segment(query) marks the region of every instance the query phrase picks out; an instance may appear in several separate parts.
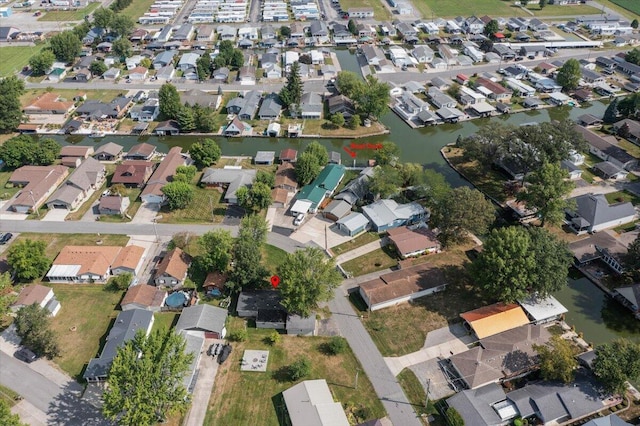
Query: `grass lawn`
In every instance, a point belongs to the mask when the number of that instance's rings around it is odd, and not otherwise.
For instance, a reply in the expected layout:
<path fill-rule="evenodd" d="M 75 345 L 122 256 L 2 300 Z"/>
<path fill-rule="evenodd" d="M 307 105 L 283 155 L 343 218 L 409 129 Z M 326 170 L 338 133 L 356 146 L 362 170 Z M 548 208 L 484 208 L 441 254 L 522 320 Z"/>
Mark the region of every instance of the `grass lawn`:
<path fill-rule="evenodd" d="M 142 203 L 139 197 L 141 192 L 141 188 L 126 188 L 124 196 L 129 197 L 130 205 L 126 213 L 132 218 L 133 218 L 140 207 Z M 119 215 L 101 215 L 99 220 L 106 222 L 116 222 L 120 223 L 125 222 L 129 222 L 130 219 L 123 217 Z"/>
<path fill-rule="evenodd" d="M 65 11 L 63 10 L 53 10 L 48 12 L 44 11 L 42 16 L 37 21 L 79 21 L 84 19 L 84 17 L 92 12 L 100 6 L 100 2 L 96 2 L 94 3 L 89 3 L 84 9 L 70 10 Z"/>
<path fill-rule="evenodd" d="M 423 346 L 427 333 L 459 320 L 459 313 L 477 308 L 488 303 L 474 287 L 473 282 L 467 275 L 463 266 L 469 261 L 465 252 L 471 248 L 472 244 L 463 245 L 439 254 L 424 256 L 415 260 L 414 263 L 425 262 L 444 268 L 449 283 L 445 291 L 418 299 L 413 302 L 364 314 L 363 322 L 383 356 L 401 356 L 418 350 Z M 351 297 L 357 309 L 362 310 L 363 302 L 355 292 Z"/>
<path fill-rule="evenodd" d="M 343 127 L 335 129 L 331 127 L 325 127 L 326 124 L 330 124 L 330 121 L 322 119 L 318 120 L 313 119 L 307 120 L 298 120 L 287 118 L 282 118 L 282 127 L 285 128 L 290 124 L 299 123 L 303 123 L 303 135 L 317 135 L 329 137 L 352 137 L 356 138 L 368 136 L 378 135 L 386 131 L 386 130 L 382 124 L 378 122 L 373 122 L 370 127 L 359 126 L 357 129 L 353 130 Z"/>
<path fill-rule="evenodd" d="M 45 251 L 46 256 L 52 259 L 56 256 L 65 245 L 76 245 L 80 246 L 87 245 L 95 245 L 97 240 L 101 240 L 103 245 L 125 246 L 129 240 L 129 236 L 123 235 L 102 234 L 99 236 L 96 234 L 60 234 L 28 233 L 21 233 L 17 238 L 17 240 L 27 239 L 43 241 L 47 244 Z M 70 288 L 82 287 L 78 285 L 68 286 Z"/>
<path fill-rule="evenodd" d="M 618 191 L 611 193 L 605 194 L 605 197 L 610 204 L 622 202 L 631 202 L 635 206 L 640 205 L 640 197 L 637 196 L 627 191 Z"/>
<path fill-rule="evenodd" d="M 576 5 L 547 5 L 541 10 L 536 2 L 532 2 L 526 7 L 538 17 L 555 16 L 575 16 L 600 14 L 602 10 L 592 6 L 580 4 Z"/>
<path fill-rule="evenodd" d="M 9 179 L 13 171 L 2 171 L 0 174 L 0 199 L 5 200 L 10 198 L 17 193 L 21 189 L 18 187 L 6 187 Z"/>
<path fill-rule="evenodd" d="M 210 189 L 202 188 L 194 184 L 194 195 L 193 200 L 185 209 L 170 211 L 164 206 L 161 211 L 162 218 L 157 222 L 164 223 L 211 223 L 213 218 L 213 223 L 220 223 L 226 210 L 226 205 L 220 202 L 222 194 L 214 189 Z M 198 182 L 202 173 L 197 173 L 193 182 Z"/>
<path fill-rule="evenodd" d="M 115 310 L 123 295 L 123 291 L 114 292 L 106 290 L 104 285 L 90 284 L 71 285 L 65 284 L 52 284 L 55 294 L 61 305 L 59 313 L 51 320 L 52 328 L 57 335 L 61 350 L 61 356 L 54 360 L 62 369 L 76 379 L 81 380 L 81 375 L 86 365 L 92 357 L 97 356 L 112 323 L 119 312 Z"/>
<path fill-rule="evenodd" d="M 343 268 L 354 277 L 389 268 L 396 265 L 398 262 L 397 254 L 390 244 L 366 254 L 362 256 L 348 261 L 342 264 Z"/>
<path fill-rule="evenodd" d="M 326 355 L 320 350 L 329 339 L 324 337 L 302 337 L 282 335 L 282 342 L 270 347 L 264 340 L 272 330 L 249 328 L 249 338 L 244 342 L 233 344 L 233 351 L 230 357 L 219 369 L 204 425 L 250 425 L 277 426 L 283 424 L 283 403 L 281 392 L 296 384 L 285 379 L 283 373 L 284 368 L 303 355 L 310 359 L 313 371 L 306 379 L 326 378 L 335 400 L 343 404 L 353 424 L 386 416 L 384 410 L 362 368 L 350 349 L 337 356 Z M 270 350 L 267 373 L 240 372 L 240 361 L 245 349 Z M 230 332 L 244 327 L 244 321 L 235 317 L 230 320 Z M 359 369 L 358 390 L 354 389 L 355 372 Z M 352 417 L 354 412 L 359 414 L 357 420 Z"/>
<path fill-rule="evenodd" d="M 336 256 L 341 254 L 352 250 L 367 244 L 378 240 L 381 238 L 380 234 L 373 232 L 367 232 L 362 234 L 351 240 L 334 247 L 330 249 Z"/>
<path fill-rule="evenodd" d="M 51 88 L 28 89 L 21 97 L 20 100 L 22 105 L 26 106 L 33 102 L 37 97 L 47 92 L 53 92 L 57 94 L 62 98 L 70 100 L 75 96 L 81 93 L 86 93 L 88 99 L 109 102 L 122 93 L 126 93 L 126 91 L 112 90 L 89 90 Z"/>
<path fill-rule="evenodd" d="M 636 19 L 640 16 L 640 3 L 636 0 L 616 0 L 604 1 L 599 0 L 599 2 L 604 4 L 610 7 L 607 3 L 612 3 L 618 6 L 623 9 L 628 13 L 631 12 L 632 16 Z"/>
<path fill-rule="evenodd" d="M 271 274 L 275 274 L 278 266 L 283 263 L 286 257 L 287 252 L 277 247 L 268 244 L 264 244 L 262 248 L 263 263 L 267 268 Z"/>
<path fill-rule="evenodd" d="M 155 312 L 154 315 L 154 323 L 152 327 L 152 331 L 159 330 L 164 330 L 168 332 L 175 324 L 180 314 L 176 312 Z"/>
<path fill-rule="evenodd" d="M 463 149 L 453 147 L 449 147 L 443 151 L 454 167 L 467 177 L 478 189 L 501 202 L 507 201 L 503 190 L 506 177 L 494 169 L 485 170 L 476 160 L 472 161 L 466 161 L 463 157 Z"/>
<path fill-rule="evenodd" d="M 446 423 L 441 417 L 433 404 L 433 401 L 429 401 L 428 410 L 425 406 L 426 398 L 425 390 L 412 370 L 405 368 L 397 377 L 398 381 L 409 401 L 418 415 L 420 416 L 433 415 L 435 419 L 434 421 L 427 423 L 423 420 L 423 424 L 427 424 L 435 426 L 440 425 L 446 425 Z"/>
<path fill-rule="evenodd" d="M 639 146 L 624 139 L 620 139 L 618 144 L 620 148 L 621 148 L 625 150 L 631 155 L 637 158 L 640 158 L 640 146 Z"/>
<path fill-rule="evenodd" d="M 147 12 L 149 8 L 154 2 L 154 0 L 135 0 L 128 6 L 120 12 L 118 12 L 122 14 L 131 18 L 135 21 L 146 12 Z"/>
<path fill-rule="evenodd" d="M 34 46 L 8 46 L 0 48 L 0 56 L 2 59 L 0 62 L 0 77 L 6 77 L 22 70 L 23 67 L 27 65 L 30 57 L 40 51 L 46 44 L 42 43 Z"/>
<path fill-rule="evenodd" d="M 11 407 L 17 403 L 16 399 L 20 395 L 11 389 L 4 386 L 0 385 L 0 400 L 3 400 Z"/>
<path fill-rule="evenodd" d="M 391 14 L 387 8 L 383 5 L 382 1 L 378 0 L 342 0 L 340 3 L 341 8 L 346 11 L 350 8 L 355 7 L 369 7 L 373 8 L 374 12 L 374 19 L 378 21 L 389 20 L 392 18 Z"/>
<path fill-rule="evenodd" d="M 440 17 L 454 17 L 459 15 L 466 16 L 474 15 L 479 16 L 487 15 L 494 16 L 530 16 L 520 8 L 513 6 L 513 2 L 505 0 L 461 0 L 453 1 L 431 0 L 417 0 L 412 3 L 422 13 L 425 18 Z"/>
<path fill-rule="evenodd" d="M 618 233 L 622 233 L 634 231 L 640 223 L 640 221 L 635 221 L 630 223 L 618 226 L 619 227 L 614 228 L 614 231 Z"/>

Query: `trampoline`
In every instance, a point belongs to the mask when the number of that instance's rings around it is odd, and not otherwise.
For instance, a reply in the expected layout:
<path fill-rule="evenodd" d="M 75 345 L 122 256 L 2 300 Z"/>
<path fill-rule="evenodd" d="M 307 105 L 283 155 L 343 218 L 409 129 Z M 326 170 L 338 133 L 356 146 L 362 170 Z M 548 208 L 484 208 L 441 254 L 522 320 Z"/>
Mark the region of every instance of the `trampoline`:
<path fill-rule="evenodd" d="M 166 301 L 166 305 L 172 308 L 177 308 L 185 305 L 185 304 L 187 300 L 187 296 L 182 292 L 175 292 L 173 293 L 167 297 Z"/>

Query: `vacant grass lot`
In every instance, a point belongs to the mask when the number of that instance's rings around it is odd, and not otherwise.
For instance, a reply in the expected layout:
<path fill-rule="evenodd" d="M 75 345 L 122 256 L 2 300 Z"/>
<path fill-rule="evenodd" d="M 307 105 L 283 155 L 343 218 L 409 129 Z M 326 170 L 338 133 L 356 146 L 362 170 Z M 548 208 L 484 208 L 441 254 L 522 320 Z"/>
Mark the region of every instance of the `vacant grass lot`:
<path fill-rule="evenodd" d="M 631 12 L 636 15 L 636 18 L 640 17 L 640 3 L 636 0 L 609 0 L 613 3 Z"/>
<path fill-rule="evenodd" d="M 631 202 L 635 206 L 640 205 L 640 197 L 637 196 L 629 192 L 625 191 L 619 191 L 611 193 L 605 194 L 605 197 L 610 204 L 622 202 Z"/>
<path fill-rule="evenodd" d="M 154 0 L 137 0 L 132 2 L 129 6 L 122 10 L 120 13 L 131 18 L 135 21 L 146 12 L 147 12 L 149 8 L 154 2 Z"/>
<path fill-rule="evenodd" d="M 185 209 L 170 211 L 164 206 L 161 211 L 162 218 L 158 222 L 165 223 L 211 223 L 213 218 L 213 223 L 221 223 L 226 210 L 226 204 L 220 203 L 222 195 L 218 190 L 203 188 L 197 185 L 201 177 L 202 173 L 197 173 L 193 180 L 194 188 L 194 195 L 193 200 Z"/>
<path fill-rule="evenodd" d="M 336 256 L 346 252 L 350 251 L 367 244 L 376 241 L 380 239 L 380 234 L 373 232 L 366 232 L 347 242 L 341 244 L 330 249 Z"/>
<path fill-rule="evenodd" d="M 481 166 L 476 160 L 472 161 L 466 161 L 463 157 L 463 150 L 458 148 L 450 147 L 446 147 L 443 151 L 453 166 L 470 180 L 479 190 L 501 202 L 507 201 L 504 191 L 504 184 L 507 178 L 499 172 L 493 169 L 487 169 Z"/>
<path fill-rule="evenodd" d="M 279 265 L 281 265 L 285 260 L 287 252 L 277 247 L 268 244 L 264 244 L 262 248 L 262 253 L 263 263 L 271 274 L 275 274 Z"/>
<path fill-rule="evenodd" d="M 528 14 L 518 7 L 513 6 L 513 2 L 504 0 L 459 0 L 453 1 L 431 0 L 415 0 L 413 3 L 418 10 L 422 13 L 425 18 L 440 17 L 454 17 L 459 15 L 466 16 L 474 15 L 479 16 L 487 15 L 494 16 L 526 16 Z"/>
<path fill-rule="evenodd" d="M 391 19 L 391 14 L 387 8 L 383 5 L 382 1 L 378 0 L 341 0 L 340 5 L 343 10 L 346 11 L 350 8 L 355 7 L 369 7 L 373 8 L 374 12 L 374 19 L 379 21 Z"/>
<path fill-rule="evenodd" d="M 127 91 L 111 90 L 90 90 L 68 89 L 62 89 L 50 87 L 51 88 L 35 89 L 29 89 L 21 96 L 20 100 L 23 107 L 28 105 L 34 101 L 38 97 L 47 92 L 54 92 L 60 97 L 68 100 L 72 100 L 76 96 L 82 93 L 86 94 L 88 99 L 109 102 L 115 98 L 120 94 L 125 94 Z"/>
<path fill-rule="evenodd" d="M 383 270 L 395 266 L 398 262 L 397 254 L 390 244 L 366 254 L 360 257 L 353 259 L 342 264 L 343 268 L 354 277 L 367 274 L 373 272 Z"/>
<path fill-rule="evenodd" d="M 290 124 L 299 123 L 303 123 L 303 134 L 308 135 L 318 135 L 328 137 L 345 137 L 358 138 L 382 134 L 386 131 L 385 127 L 379 122 L 372 122 L 371 126 L 369 127 L 360 126 L 353 130 L 346 128 L 347 127 L 334 128 L 330 126 L 330 121 L 324 119 L 318 120 L 298 120 L 287 118 L 282 119 L 282 127 L 285 128 Z"/>
<path fill-rule="evenodd" d="M 206 425 L 251 425 L 274 426 L 288 424 L 288 419 L 284 420 L 282 392 L 295 384 L 285 379 L 282 369 L 303 355 L 310 359 L 312 367 L 312 373 L 304 379 L 326 379 L 336 401 L 340 401 L 350 417 L 353 412 L 359 413 L 357 421 L 351 416 L 351 423 L 356 424 L 366 420 L 384 417 L 384 410 L 373 389 L 372 385 L 364 373 L 360 372 L 357 391 L 354 387 L 355 372 L 361 367 L 350 349 L 337 356 L 325 355 L 321 350 L 323 346 L 330 339 L 322 337 L 301 337 L 282 335 L 282 341 L 271 347 L 263 341 L 272 330 L 249 328 L 249 338 L 244 342 L 233 344 L 233 351 L 227 361 L 220 366 L 204 423 Z M 245 349 L 270 350 L 267 373 L 240 372 L 240 362 Z M 230 332 L 244 327 L 244 321 L 235 317 L 230 319 Z"/>
<path fill-rule="evenodd" d="M 448 285 L 445 291 L 421 298 L 413 302 L 364 314 L 363 322 L 383 356 L 401 356 L 418 350 L 423 346 L 427 333 L 451 323 L 459 321 L 459 313 L 467 311 L 482 306 L 488 303 L 474 287 L 472 280 L 466 275 L 465 264 L 469 261 L 465 252 L 471 248 L 473 244 L 463 245 L 439 254 L 424 256 L 415 260 L 414 264 L 427 262 L 435 266 L 443 267 L 448 280 Z M 358 295 L 354 294 L 352 298 L 357 309 L 362 310 L 363 303 Z"/>
<path fill-rule="evenodd" d="M 70 10 L 65 11 L 63 10 L 53 10 L 48 12 L 44 11 L 42 16 L 37 21 L 79 21 L 84 19 L 84 17 L 92 12 L 100 6 L 100 2 L 95 2 L 93 3 L 89 3 L 84 9 Z"/>
<path fill-rule="evenodd" d="M 17 193 L 21 189 L 18 187 L 7 187 L 8 181 L 13 171 L 2 171 L 0 174 L 0 199 L 5 200 L 10 198 Z"/>
<path fill-rule="evenodd" d="M 115 310 L 123 295 L 123 292 L 114 292 L 106 290 L 104 285 L 90 284 L 69 285 L 65 284 L 52 284 L 54 292 L 62 307 L 56 317 L 52 318 L 52 328 L 57 335 L 61 350 L 61 356 L 54 360 L 62 369 L 76 379 L 81 380 L 82 373 L 88 361 L 98 355 L 113 321 L 119 312 Z"/>
<path fill-rule="evenodd" d="M 45 255 L 51 259 L 55 258 L 63 247 L 67 245 L 95 245 L 97 241 L 101 240 L 103 245 L 125 246 L 129 240 L 129 237 L 125 235 L 119 235 L 103 234 L 99 235 L 93 234 L 58 234 L 28 233 L 21 233 L 17 238 L 17 240 L 29 239 L 33 240 L 44 241 L 47 246 L 45 250 Z M 74 285 L 68 287 L 78 287 Z"/>
<path fill-rule="evenodd" d="M 0 62 L 0 77 L 6 77 L 22 70 L 23 67 L 27 65 L 30 57 L 40 51 L 45 45 L 45 43 L 34 46 L 9 46 L 0 48 L 0 58 L 3 58 Z"/>
<path fill-rule="evenodd" d="M 537 2 L 532 2 L 526 7 L 538 17 L 559 16 L 577 16 L 595 14 L 600 14 L 601 10 L 595 7 L 581 4 L 579 5 L 547 5 L 541 10 L 539 7 Z"/>

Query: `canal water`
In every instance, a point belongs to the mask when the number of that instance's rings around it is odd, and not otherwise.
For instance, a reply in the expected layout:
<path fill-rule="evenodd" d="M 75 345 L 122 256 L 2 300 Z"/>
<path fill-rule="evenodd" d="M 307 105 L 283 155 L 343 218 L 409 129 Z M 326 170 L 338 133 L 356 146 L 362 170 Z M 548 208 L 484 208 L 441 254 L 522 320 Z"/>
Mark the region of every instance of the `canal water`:
<path fill-rule="evenodd" d="M 380 120 L 392 131 L 388 135 L 359 139 L 357 143 L 390 141 L 396 143 L 401 149 L 401 161 L 418 163 L 442 173 L 451 185 L 456 186 L 468 184 L 446 164 L 440 153 L 440 149 L 447 144 L 455 141 L 458 136 L 464 137 L 474 134 L 480 128 L 498 120 L 515 125 L 544 122 L 569 118 L 574 119 L 585 113 L 602 116 L 607 104 L 597 101 L 579 108 L 566 107 L 531 111 L 497 117 L 416 129 L 411 128 L 393 112 L 386 113 Z M 569 279 L 568 286 L 555 296 L 568 308 L 567 322 L 584 333 L 586 341 L 598 344 L 620 337 L 628 337 L 640 342 L 640 322 L 614 301 L 608 300 L 602 292 L 585 278 Z M 256 151 L 269 150 L 278 152 L 286 147 L 302 150 L 311 139 L 277 138 L 233 138 L 213 137 L 220 145 L 225 155 L 255 155 Z M 62 144 L 96 145 L 111 141 L 121 144 L 127 149 L 133 145 L 144 141 L 156 145 L 159 152 L 167 152 L 171 147 L 180 146 L 187 150 L 200 136 L 183 135 L 178 137 L 132 136 L 109 136 L 100 140 L 74 136 L 54 136 Z M 342 148 L 349 146 L 352 140 L 344 139 L 320 139 L 319 142 L 331 150 L 341 152 L 344 164 L 349 164 L 351 159 Z M 337 55 L 342 69 L 361 73 L 354 53 L 347 50 L 338 50 Z M 357 161 L 361 163 L 373 155 L 370 150 L 357 151 Z"/>

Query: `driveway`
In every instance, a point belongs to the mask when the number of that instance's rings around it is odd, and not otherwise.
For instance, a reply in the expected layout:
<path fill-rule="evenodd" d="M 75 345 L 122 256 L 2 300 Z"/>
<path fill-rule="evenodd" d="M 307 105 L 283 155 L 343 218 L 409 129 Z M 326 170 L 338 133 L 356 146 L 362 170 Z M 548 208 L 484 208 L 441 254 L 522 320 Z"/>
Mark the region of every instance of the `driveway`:
<path fill-rule="evenodd" d="M 207 355 L 207 351 L 212 343 L 224 343 L 224 340 L 214 339 L 205 339 L 202 352 L 198 366 L 198 377 L 192 395 L 192 403 L 183 425 L 188 426 L 199 426 L 203 425 L 218 369 L 217 357 Z"/>
<path fill-rule="evenodd" d="M 333 221 L 326 219 L 320 215 L 314 215 L 303 222 L 289 237 L 304 244 L 312 242 L 323 248 L 326 246 L 330 248 L 343 243 L 353 238 L 337 230 Z"/>
<path fill-rule="evenodd" d="M 69 214 L 69 210 L 65 209 L 52 209 L 48 210 L 44 217 L 41 218 L 41 221 L 52 222 L 61 222 L 65 221 L 66 216 Z"/>
<path fill-rule="evenodd" d="M 244 210 L 239 206 L 229 205 L 226 210 L 222 223 L 223 225 L 232 226 L 236 226 L 240 225 L 241 220 L 244 214 Z"/>
<path fill-rule="evenodd" d="M 156 203 L 143 203 L 138 210 L 136 214 L 131 221 L 131 223 L 152 223 L 158 214 L 160 210 L 160 206 Z"/>

